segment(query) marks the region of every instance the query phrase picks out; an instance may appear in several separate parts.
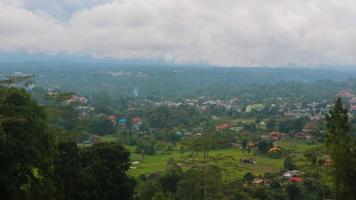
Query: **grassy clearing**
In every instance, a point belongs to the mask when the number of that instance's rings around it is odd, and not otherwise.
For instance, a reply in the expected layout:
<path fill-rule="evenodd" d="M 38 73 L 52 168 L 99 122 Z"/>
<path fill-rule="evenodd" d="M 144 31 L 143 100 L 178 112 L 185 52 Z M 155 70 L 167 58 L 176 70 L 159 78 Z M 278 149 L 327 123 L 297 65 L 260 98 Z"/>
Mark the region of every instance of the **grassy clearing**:
<path fill-rule="evenodd" d="M 102 142 L 117 142 L 118 140 L 117 141 L 117 136 L 115 135 L 106 135 L 101 137 Z"/>
<path fill-rule="evenodd" d="M 310 148 L 318 146 L 320 144 L 311 143 L 311 141 L 299 139 L 292 138 L 290 139 L 282 140 L 278 141 L 275 143 L 276 145 L 285 149 L 293 150 L 294 151 L 298 153 L 302 153 L 306 150 Z"/>
<path fill-rule="evenodd" d="M 235 167 L 233 171 L 233 176 L 240 177 L 248 171 L 252 172 L 256 175 L 261 175 L 267 172 L 279 172 L 283 167 L 283 158 L 271 158 L 264 155 L 261 155 L 250 153 L 245 152 L 238 148 L 226 148 L 228 149 L 212 150 L 211 153 L 212 156 L 217 156 L 221 157 L 226 156 L 231 156 L 235 161 Z M 178 161 L 182 159 L 180 154 L 176 151 L 174 151 L 169 154 L 161 154 L 150 156 L 146 155 L 143 160 L 141 155 L 134 153 L 135 147 L 129 146 L 128 148 L 132 152 L 131 161 L 139 161 L 140 163 L 132 166 L 136 169 L 131 169 L 129 173 L 134 176 L 139 176 L 137 175 L 158 172 L 162 172 L 165 170 L 167 161 L 171 159 L 174 159 Z M 277 145 L 283 148 L 295 151 L 300 154 L 297 159 L 297 164 L 303 162 L 301 158 L 303 152 L 308 149 L 316 146 L 319 144 L 308 144 L 305 140 L 291 139 L 277 141 Z M 244 164 L 239 161 L 242 158 L 246 158 L 247 156 L 256 160 L 256 164 Z"/>
<path fill-rule="evenodd" d="M 217 157 L 221 157 L 228 156 L 233 158 L 232 167 L 228 168 L 231 174 L 229 174 L 235 177 L 242 177 L 248 170 L 256 175 L 261 175 L 267 172 L 278 172 L 282 169 L 283 165 L 283 158 L 272 158 L 262 155 L 252 153 L 248 153 L 238 148 L 226 148 L 228 149 L 212 150 L 210 155 Z M 126 146 L 131 153 L 131 161 L 139 161 L 140 163 L 132 165 L 133 169 L 130 169 L 129 174 L 133 176 L 138 176 L 142 174 L 145 174 L 157 172 L 162 172 L 165 170 L 167 161 L 171 159 L 178 161 L 182 161 L 181 154 L 177 151 L 173 151 L 168 154 L 158 154 L 152 156 L 146 154 L 144 158 L 139 154 L 135 153 L 136 146 Z M 297 158 L 297 164 L 302 164 L 303 160 L 301 158 L 304 151 L 310 148 L 317 146 L 319 144 L 308 144 L 305 140 L 291 139 L 284 140 L 276 141 L 276 145 L 281 147 L 285 149 L 292 150 L 299 154 Z M 240 158 L 246 158 L 248 157 L 254 159 L 256 162 L 256 164 L 248 164 L 240 163 Z M 116 136 L 111 135 L 109 136 L 103 136 L 102 139 L 103 142 L 116 142 L 117 140 Z M 86 144 L 81 146 L 87 146 Z"/>
<path fill-rule="evenodd" d="M 227 156 L 231 156 L 234 160 L 234 175 L 238 176 L 238 177 L 242 176 L 245 172 L 250 171 L 257 175 L 262 174 L 266 172 L 276 172 L 280 170 L 282 166 L 283 159 L 275 159 L 267 157 L 260 155 L 255 155 L 251 153 L 244 152 L 238 148 L 230 148 L 226 149 L 216 150 L 211 151 L 211 155 L 219 157 Z M 161 172 L 165 170 L 167 161 L 170 159 L 181 160 L 181 154 L 175 151 L 170 154 L 158 155 L 150 156 L 146 156 L 143 160 L 141 156 L 132 152 L 132 161 L 139 161 L 140 163 L 132 166 L 136 168 L 130 170 L 130 175 L 137 176 L 141 174 L 145 174 L 155 172 Z M 246 157 L 250 157 L 256 160 L 256 164 L 241 164 L 239 160 Z"/>

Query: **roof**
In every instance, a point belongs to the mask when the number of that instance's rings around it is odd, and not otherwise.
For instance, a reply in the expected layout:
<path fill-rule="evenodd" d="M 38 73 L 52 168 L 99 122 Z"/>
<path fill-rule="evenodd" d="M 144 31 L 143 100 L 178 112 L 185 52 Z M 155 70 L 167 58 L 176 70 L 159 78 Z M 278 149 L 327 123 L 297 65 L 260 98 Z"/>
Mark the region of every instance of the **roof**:
<path fill-rule="evenodd" d="M 221 129 L 219 130 L 225 129 L 230 127 L 230 125 L 226 123 L 222 124 L 218 125 L 217 124 L 216 129 Z"/>
<path fill-rule="evenodd" d="M 132 118 L 133 123 L 138 124 L 136 123 L 141 123 L 141 118 L 139 117 L 136 117 Z"/>
<path fill-rule="evenodd" d="M 264 183 L 264 179 L 259 178 L 255 178 L 252 183 L 255 184 L 260 184 Z"/>
<path fill-rule="evenodd" d="M 126 123 L 127 121 L 127 119 L 125 118 L 119 118 L 118 121 L 120 123 Z"/>
<path fill-rule="evenodd" d="M 303 178 L 299 177 L 293 177 L 288 180 L 291 182 L 302 182 L 305 180 Z"/>
<path fill-rule="evenodd" d="M 112 120 L 116 120 L 116 116 L 115 115 L 111 115 L 107 117 L 109 118 L 107 119 Z"/>
<path fill-rule="evenodd" d="M 274 148 L 270 148 L 269 151 L 270 152 L 277 152 L 281 151 L 281 149 L 277 147 L 272 147 Z"/>
<path fill-rule="evenodd" d="M 278 131 L 272 131 L 274 132 L 270 132 L 269 135 L 272 136 L 281 136 L 284 134 Z"/>

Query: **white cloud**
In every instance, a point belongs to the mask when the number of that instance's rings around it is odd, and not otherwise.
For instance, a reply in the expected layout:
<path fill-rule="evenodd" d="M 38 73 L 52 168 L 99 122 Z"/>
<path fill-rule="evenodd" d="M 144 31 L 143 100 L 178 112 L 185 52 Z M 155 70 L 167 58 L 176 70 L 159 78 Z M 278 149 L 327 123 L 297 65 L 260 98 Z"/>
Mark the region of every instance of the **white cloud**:
<path fill-rule="evenodd" d="M 247 1 L 239 0 L 121 0 L 110 2 L 103 0 L 56 1 L 34 0 L 20 0 L 14 1 L 0 0 L 0 49 L 9 51 L 24 50 L 30 52 L 84 54 L 89 54 L 96 57 L 123 58 L 163 58 L 170 61 L 182 63 L 202 62 L 216 65 L 233 66 L 259 66 L 263 65 L 278 66 L 293 64 L 306 66 L 317 65 L 356 65 L 356 28 L 354 24 L 356 20 L 356 2 L 352 0 L 310 0 L 306 1 L 290 0 L 273 0 L 267 1 L 251 0 Z M 60 17 L 67 15 L 67 19 Z"/>

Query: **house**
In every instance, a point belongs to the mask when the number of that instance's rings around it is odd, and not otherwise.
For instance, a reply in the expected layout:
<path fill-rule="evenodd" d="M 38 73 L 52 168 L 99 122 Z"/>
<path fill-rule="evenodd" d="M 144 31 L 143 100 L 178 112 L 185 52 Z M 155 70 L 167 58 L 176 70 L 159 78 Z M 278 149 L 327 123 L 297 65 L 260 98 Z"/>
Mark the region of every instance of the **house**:
<path fill-rule="evenodd" d="M 340 91 L 337 95 L 338 96 L 346 98 L 351 98 L 355 97 L 354 94 L 353 95 L 350 91 L 346 90 L 342 90 L 344 91 Z"/>
<path fill-rule="evenodd" d="M 89 140 L 85 140 L 85 141 L 80 142 L 80 144 L 89 144 L 93 143 Z"/>
<path fill-rule="evenodd" d="M 356 105 L 352 105 L 351 107 L 350 105 L 350 110 L 353 111 L 355 111 L 356 109 Z"/>
<path fill-rule="evenodd" d="M 274 140 L 278 140 L 283 138 L 282 137 L 284 136 L 284 134 L 278 131 L 274 131 L 270 133 L 269 132 L 269 137 Z"/>
<path fill-rule="evenodd" d="M 351 105 L 356 104 L 356 97 L 353 97 L 353 98 L 349 100 L 349 102 Z"/>
<path fill-rule="evenodd" d="M 84 97 L 82 97 L 75 95 L 71 95 L 66 101 L 67 104 L 75 103 L 86 104 L 88 101 L 88 99 Z"/>
<path fill-rule="evenodd" d="M 48 89 L 48 96 L 54 96 L 58 95 L 60 91 L 56 89 Z"/>
<path fill-rule="evenodd" d="M 264 140 L 269 140 L 270 139 L 269 135 L 268 135 L 264 134 L 266 135 L 261 135 L 260 138 Z"/>
<path fill-rule="evenodd" d="M 330 166 L 332 164 L 332 160 L 328 158 L 326 160 L 325 158 L 322 162 L 323 165 L 326 166 Z"/>
<path fill-rule="evenodd" d="M 274 147 L 270 148 L 268 152 L 273 153 L 280 152 L 281 150 L 281 149 L 277 147 Z"/>
<path fill-rule="evenodd" d="M 248 105 L 245 110 L 246 114 L 247 113 L 254 111 L 262 111 L 265 107 L 265 105 L 261 104 L 251 104 L 253 105 Z"/>
<path fill-rule="evenodd" d="M 226 123 L 218 125 L 214 128 L 217 130 L 217 131 L 226 129 L 230 127 L 230 125 Z"/>
<path fill-rule="evenodd" d="M 116 125 L 116 116 L 115 115 L 112 115 L 108 116 L 108 119 L 113 123 L 111 124 Z"/>
<path fill-rule="evenodd" d="M 256 164 L 256 161 L 254 159 L 250 158 L 244 158 L 239 160 L 241 161 L 240 162 L 248 164 Z"/>
<path fill-rule="evenodd" d="M 127 119 L 125 118 L 118 118 L 117 121 L 119 125 L 126 125 L 127 123 Z"/>
<path fill-rule="evenodd" d="M 248 149 L 254 148 L 257 147 L 257 143 L 249 141 L 246 146 Z"/>
<path fill-rule="evenodd" d="M 132 120 L 133 124 L 137 125 L 141 125 L 142 123 L 142 121 L 140 117 L 136 117 L 132 118 Z"/>
<path fill-rule="evenodd" d="M 96 135 L 92 135 L 90 138 L 91 143 L 93 144 L 100 143 L 102 141 L 100 136 Z"/>
<path fill-rule="evenodd" d="M 252 182 L 252 184 L 257 185 L 263 184 L 265 181 L 264 179 L 260 178 L 255 178 Z"/>
<path fill-rule="evenodd" d="M 311 135 L 305 132 L 297 132 L 294 136 L 299 139 L 310 139 L 313 137 Z"/>
<path fill-rule="evenodd" d="M 289 182 L 302 182 L 305 180 L 303 178 L 296 176 L 295 177 L 291 177 L 289 180 Z"/>
<path fill-rule="evenodd" d="M 133 165 L 140 164 L 140 162 L 138 161 L 133 161 L 132 163 Z"/>
<path fill-rule="evenodd" d="M 297 170 L 290 170 L 283 173 L 283 175 L 284 178 L 289 178 L 302 175 L 304 174 L 304 172 Z"/>
<path fill-rule="evenodd" d="M 313 115 L 315 116 L 310 116 L 310 120 L 315 121 L 319 121 L 321 118 L 321 116 L 319 115 Z"/>

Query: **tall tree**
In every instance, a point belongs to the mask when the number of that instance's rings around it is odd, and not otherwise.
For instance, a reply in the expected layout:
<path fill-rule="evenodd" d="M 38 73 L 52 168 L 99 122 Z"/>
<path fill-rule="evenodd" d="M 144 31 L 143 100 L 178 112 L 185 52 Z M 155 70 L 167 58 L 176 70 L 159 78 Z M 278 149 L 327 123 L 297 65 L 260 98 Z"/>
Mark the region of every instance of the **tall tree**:
<path fill-rule="evenodd" d="M 81 161 L 83 169 L 83 179 L 81 184 L 81 199 L 94 199 L 106 200 L 117 199 L 128 200 L 133 198 L 133 191 L 135 184 L 134 180 L 127 175 L 127 172 L 130 166 L 129 160 L 130 154 L 124 147 L 116 143 L 98 143 L 89 148 L 83 149 L 81 153 Z"/>
<path fill-rule="evenodd" d="M 55 162 L 56 184 L 58 185 L 59 193 L 60 197 L 65 200 L 69 200 L 78 199 L 80 179 L 81 179 L 81 166 L 80 159 L 79 150 L 75 142 L 62 142 L 58 144 L 58 157 Z"/>
<path fill-rule="evenodd" d="M 0 87 L 0 143 L 0 199 L 50 199 L 54 189 L 52 179 L 52 173 L 54 149 L 54 145 L 53 138 L 49 131 L 47 124 L 45 111 L 34 102 L 31 99 L 30 95 L 23 90 L 10 87 Z"/>
<path fill-rule="evenodd" d="M 356 198 L 353 193 L 355 188 L 354 182 L 356 178 L 355 175 L 355 165 L 354 167 L 355 154 L 352 149 L 353 149 L 353 139 L 350 133 L 351 128 L 349 122 L 348 113 L 347 109 L 343 106 L 341 98 L 337 98 L 334 106 L 329 112 L 326 116 L 326 123 L 327 133 L 326 148 L 331 157 L 332 161 L 332 172 L 335 188 L 335 200 L 351 200 Z"/>

